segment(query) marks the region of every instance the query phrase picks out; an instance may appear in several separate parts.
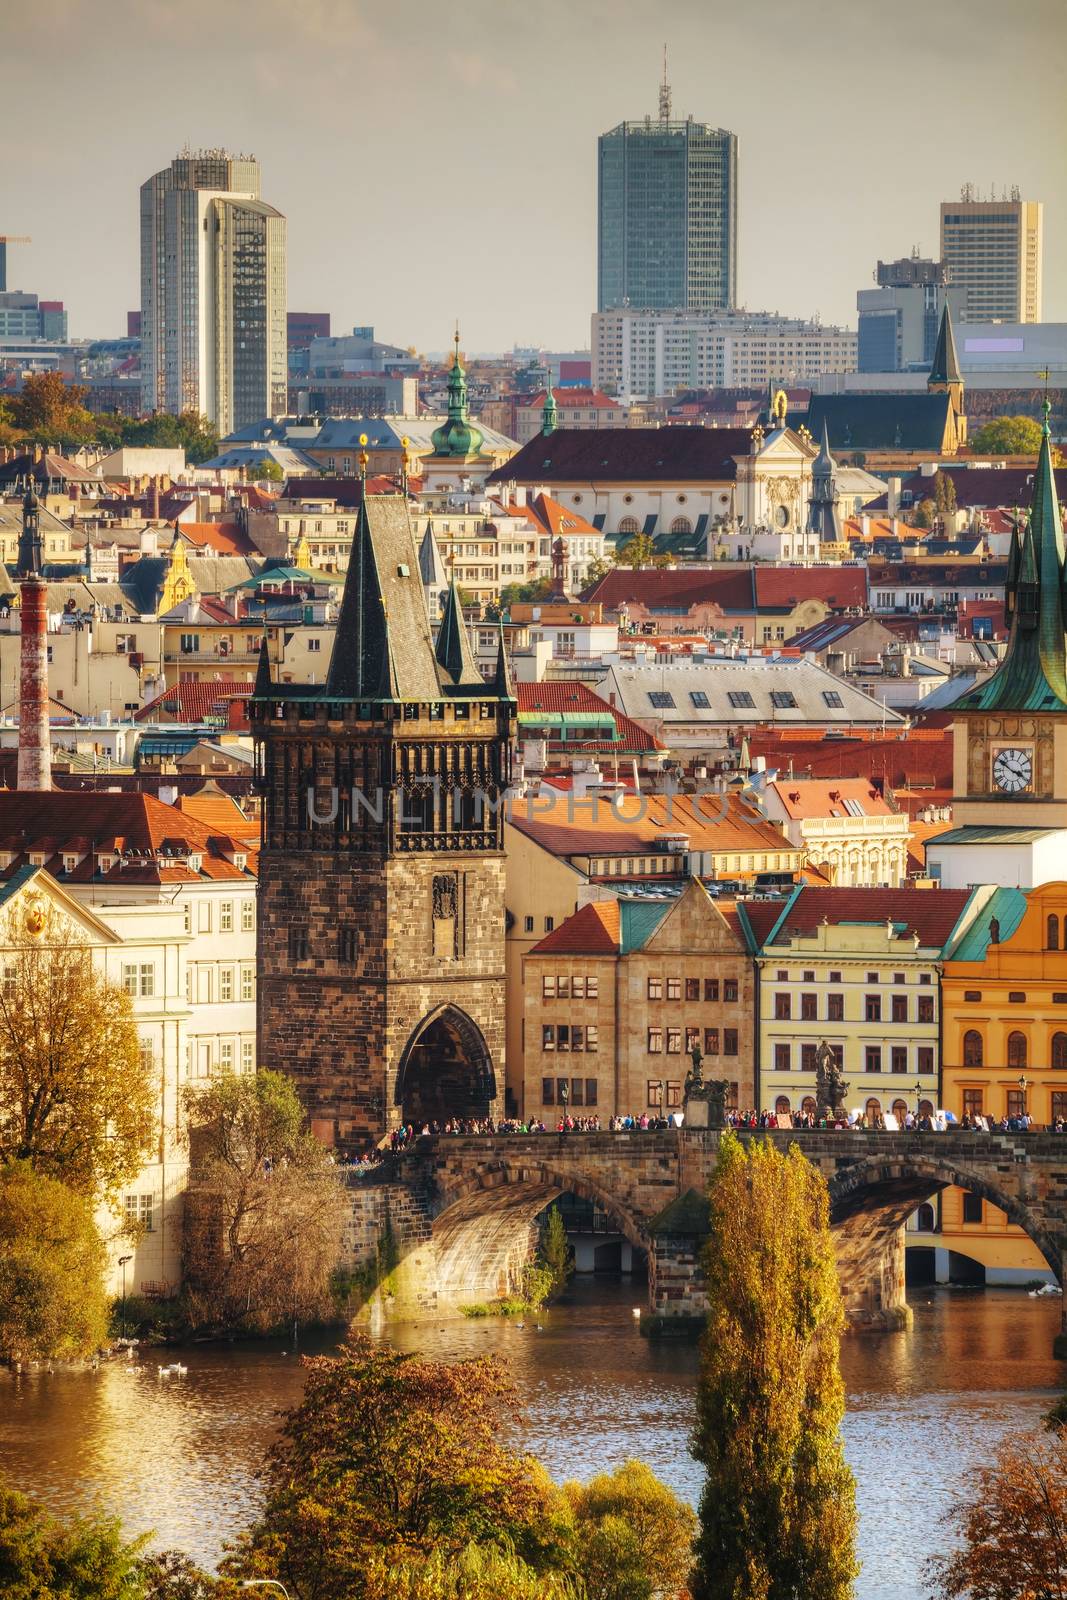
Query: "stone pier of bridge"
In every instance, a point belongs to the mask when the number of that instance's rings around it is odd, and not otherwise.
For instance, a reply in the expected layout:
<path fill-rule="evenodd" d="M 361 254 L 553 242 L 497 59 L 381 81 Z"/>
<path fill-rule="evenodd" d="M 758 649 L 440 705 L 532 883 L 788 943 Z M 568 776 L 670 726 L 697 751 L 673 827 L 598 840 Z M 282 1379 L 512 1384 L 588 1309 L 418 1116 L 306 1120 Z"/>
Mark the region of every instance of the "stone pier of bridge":
<path fill-rule="evenodd" d="M 589 1200 L 607 1214 L 613 1228 L 647 1257 L 651 1324 L 663 1332 L 699 1324 L 706 1307 L 702 1261 L 708 1234 L 706 1192 L 722 1136 L 714 1130 L 670 1130 L 658 1132 L 424 1137 L 371 1175 L 353 1180 L 348 1262 L 366 1273 L 380 1268 L 375 1308 L 400 1320 L 438 1314 L 515 1292 L 535 1247 L 539 1214 L 564 1192 Z M 1067 1138 L 1045 1135 L 904 1134 L 776 1130 L 741 1138 L 766 1137 L 783 1146 L 795 1142 L 826 1177 L 843 1299 L 851 1326 L 879 1330 L 904 1329 L 910 1321 L 904 1286 L 904 1225 L 911 1212 L 942 1189 L 954 1184 L 997 1205 L 1032 1238 L 1060 1280 L 1067 1243 Z"/>

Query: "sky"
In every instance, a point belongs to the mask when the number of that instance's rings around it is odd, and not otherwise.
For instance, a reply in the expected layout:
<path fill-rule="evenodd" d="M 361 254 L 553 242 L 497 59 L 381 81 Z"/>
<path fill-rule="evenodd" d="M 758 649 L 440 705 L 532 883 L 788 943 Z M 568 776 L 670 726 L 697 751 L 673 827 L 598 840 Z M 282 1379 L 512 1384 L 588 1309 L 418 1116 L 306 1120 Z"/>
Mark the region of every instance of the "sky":
<path fill-rule="evenodd" d="M 73 337 L 118 336 L 139 300 L 138 186 L 188 144 L 255 153 L 262 166 L 262 196 L 288 216 L 289 309 L 331 311 L 335 333 L 370 323 L 380 338 L 428 352 L 445 348 L 457 317 L 468 354 L 511 349 L 515 344 L 586 349 L 595 300 L 596 136 L 621 120 L 655 113 L 665 43 L 675 111 L 735 131 L 739 141 L 739 303 L 855 326 L 855 290 L 871 285 L 876 260 L 937 251 L 939 204 L 970 180 L 984 193 L 1014 184 L 1045 205 L 1044 320 L 1067 320 L 1067 111 L 1061 72 L 1067 46 L 1066 0 L 688 0 L 188 0 L 0 0 L 4 45 L 3 93 L 8 152 L 0 181 L 0 232 L 32 235 L 32 245 L 9 247 L 9 286 L 66 302 Z"/>

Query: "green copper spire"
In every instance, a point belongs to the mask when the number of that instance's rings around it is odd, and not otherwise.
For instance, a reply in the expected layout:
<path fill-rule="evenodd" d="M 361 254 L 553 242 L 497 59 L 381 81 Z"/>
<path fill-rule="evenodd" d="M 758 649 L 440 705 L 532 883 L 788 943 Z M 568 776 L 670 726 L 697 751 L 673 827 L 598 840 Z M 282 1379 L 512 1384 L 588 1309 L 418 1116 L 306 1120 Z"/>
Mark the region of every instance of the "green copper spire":
<path fill-rule="evenodd" d="M 443 425 L 433 431 L 432 443 L 435 455 L 464 457 L 479 454 L 483 443 L 483 434 L 470 422 L 466 378 L 459 354 L 459 333 L 458 326 L 454 338 L 455 347 L 453 364 L 450 370 L 447 388 L 448 397 L 447 419 Z"/>
<path fill-rule="evenodd" d="M 1042 434 L 1028 521 L 1018 547 L 1009 553 L 1006 613 L 1012 621 L 1008 649 L 1002 665 L 989 679 L 955 703 L 962 711 L 1067 711 L 1067 658 L 1064 541 L 1052 462 L 1049 420 L 1050 404 L 1046 398 Z"/>
<path fill-rule="evenodd" d="M 550 436 L 558 426 L 558 410 L 551 382 L 551 374 L 549 374 L 549 380 L 542 412 L 542 421 L 541 432 L 543 436 Z"/>

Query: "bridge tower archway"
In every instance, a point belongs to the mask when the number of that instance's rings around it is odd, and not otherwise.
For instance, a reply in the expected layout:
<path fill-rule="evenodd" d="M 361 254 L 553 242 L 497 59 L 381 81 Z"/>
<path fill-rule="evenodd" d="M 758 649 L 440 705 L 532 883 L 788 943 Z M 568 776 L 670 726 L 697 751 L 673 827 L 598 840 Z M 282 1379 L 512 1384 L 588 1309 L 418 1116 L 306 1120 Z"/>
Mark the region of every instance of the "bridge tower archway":
<path fill-rule="evenodd" d="M 494 1066 L 488 1046 L 477 1022 L 459 1007 L 449 1002 L 434 1009 L 417 1024 L 404 1048 L 397 1073 L 394 1100 L 403 1121 L 418 1128 L 435 1123 L 442 1125 L 450 1119 L 481 1119 L 489 1116 L 497 1092 Z"/>

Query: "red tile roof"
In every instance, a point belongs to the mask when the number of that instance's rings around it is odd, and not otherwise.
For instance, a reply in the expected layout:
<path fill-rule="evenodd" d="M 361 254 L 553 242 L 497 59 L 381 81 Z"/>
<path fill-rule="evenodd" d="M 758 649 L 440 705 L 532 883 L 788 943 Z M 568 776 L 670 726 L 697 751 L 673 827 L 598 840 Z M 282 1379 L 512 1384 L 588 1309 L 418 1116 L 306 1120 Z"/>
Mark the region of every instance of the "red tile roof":
<path fill-rule="evenodd" d="M 226 715 L 230 699 L 247 698 L 251 691 L 251 677 L 241 680 L 216 680 L 184 681 L 172 686 L 147 704 L 134 714 L 134 722 L 147 722 L 159 720 L 160 713 L 165 712 L 174 720 L 182 722 L 200 722 L 210 715 Z"/>
<path fill-rule="evenodd" d="M 942 949 L 969 899 L 970 890 L 924 889 L 909 886 L 896 889 L 860 888 L 803 888 L 790 906 L 774 943 L 786 942 L 794 931 L 804 935 L 813 934 L 825 921 L 832 925 L 885 923 L 891 921 L 917 933 L 924 949 Z"/>
<path fill-rule="evenodd" d="M 522 515 L 524 508 L 528 519 L 553 538 L 586 537 L 601 538 L 600 532 L 577 512 L 563 507 L 559 502 L 544 494 L 538 494 L 525 508 L 514 506 L 510 508 L 515 514 Z"/>
<path fill-rule="evenodd" d="M 647 794 L 612 803 L 602 796 L 582 796 L 576 800 L 571 794 L 558 796 L 549 806 L 549 796 L 517 800 L 509 812 L 509 823 L 554 855 L 565 857 L 592 855 L 652 854 L 665 834 L 687 834 L 690 849 L 720 852 L 789 852 L 795 850 L 776 827 L 736 796 Z"/>
<path fill-rule="evenodd" d="M 757 609 L 791 610 L 798 602 L 811 599 L 823 600 L 832 610 L 867 606 L 867 568 L 862 566 L 777 567 L 756 565 L 753 570 L 753 584 Z"/>
<path fill-rule="evenodd" d="M 793 730 L 778 738 L 773 730 L 755 729 L 748 736 L 750 756 L 764 755 L 768 767 L 784 772 L 792 761 L 796 777 L 852 777 L 858 772 L 883 780 L 892 788 L 951 788 L 953 767 L 952 735 L 949 729 L 909 729 L 902 737 L 883 737 L 879 730 L 869 730 L 870 738 L 861 733 L 846 739 L 826 739 L 820 730 Z"/>
<path fill-rule="evenodd" d="M 637 602 L 650 609 L 690 609 L 702 605 L 718 606 L 724 613 L 752 614 L 754 607 L 752 569 L 748 567 L 723 567 L 693 569 L 614 567 L 583 596 L 584 600 L 602 603 L 606 611 L 616 609 L 621 605 Z"/>
<path fill-rule="evenodd" d="M 683 427 L 625 429 L 557 429 L 549 435 L 538 434 L 486 480 L 489 485 L 511 481 L 537 484 L 563 482 L 730 482 L 736 478 L 736 457 L 748 457 L 752 438 L 748 429 L 714 429 Z"/>
<path fill-rule="evenodd" d="M 543 712 L 576 714 L 586 711 L 612 714 L 622 745 L 607 741 L 594 741 L 598 751 L 610 752 L 622 748 L 636 752 L 661 750 L 668 748 L 642 725 L 582 684 L 552 682 L 524 683 L 516 685 L 519 712 Z M 592 743 L 584 741 L 549 741 L 559 743 L 572 750 L 586 752 L 592 748 Z"/>
<path fill-rule="evenodd" d="M 618 900 L 587 903 L 533 947 L 531 954 L 567 953 L 598 954 L 612 955 L 618 953 L 620 937 L 620 911 Z"/>
<path fill-rule="evenodd" d="M 554 387 L 553 394 L 558 407 L 571 407 L 624 410 L 620 401 L 592 388 Z M 541 409 L 545 403 L 546 390 L 541 390 L 520 403 L 520 409 L 525 410 Z"/>
<path fill-rule="evenodd" d="M 256 548 L 245 532 L 234 522 L 185 523 L 178 524 L 181 535 L 196 548 L 226 555 L 240 555 L 257 554 Z"/>
<path fill-rule="evenodd" d="M 862 809 L 862 815 L 869 817 L 888 817 L 896 814 L 878 790 L 866 778 L 812 779 L 785 778 L 768 785 L 778 798 L 787 816 L 792 820 L 849 817 L 846 801 L 856 802 Z"/>

